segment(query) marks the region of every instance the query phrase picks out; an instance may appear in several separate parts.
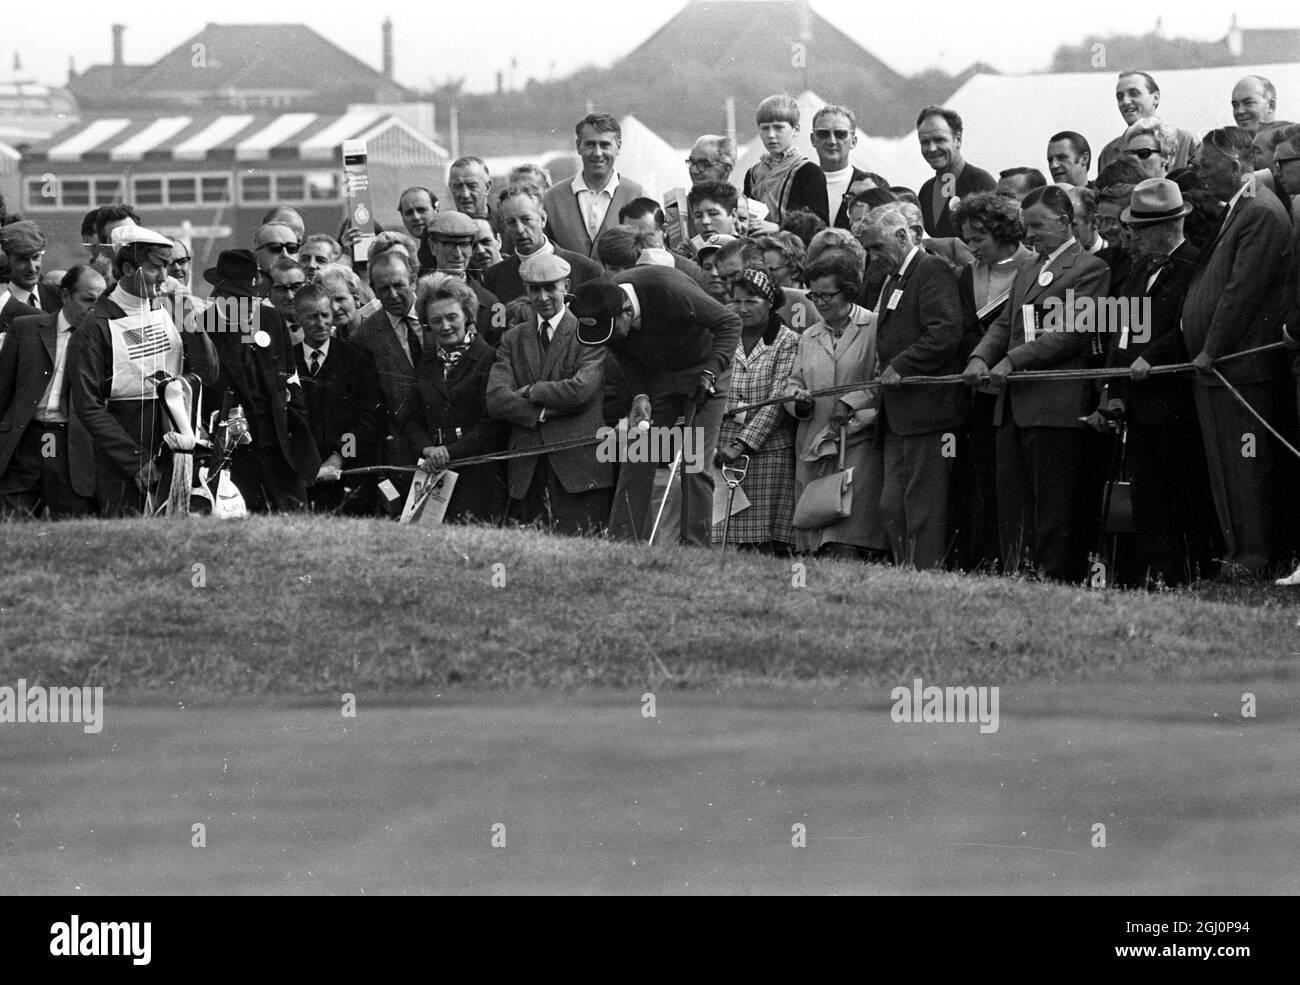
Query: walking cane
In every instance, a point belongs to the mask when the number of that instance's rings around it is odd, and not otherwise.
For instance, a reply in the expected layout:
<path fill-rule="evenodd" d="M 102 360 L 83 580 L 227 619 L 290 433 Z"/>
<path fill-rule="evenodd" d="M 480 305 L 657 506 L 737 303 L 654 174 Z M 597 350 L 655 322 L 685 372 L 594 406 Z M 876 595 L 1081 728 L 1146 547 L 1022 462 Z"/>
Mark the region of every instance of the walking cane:
<path fill-rule="evenodd" d="M 727 512 L 724 518 L 724 525 L 721 549 L 726 550 L 730 518 L 736 489 L 745 477 L 749 463 L 749 455 L 741 455 L 735 461 L 722 465 L 721 474 L 728 487 L 728 495 Z"/>

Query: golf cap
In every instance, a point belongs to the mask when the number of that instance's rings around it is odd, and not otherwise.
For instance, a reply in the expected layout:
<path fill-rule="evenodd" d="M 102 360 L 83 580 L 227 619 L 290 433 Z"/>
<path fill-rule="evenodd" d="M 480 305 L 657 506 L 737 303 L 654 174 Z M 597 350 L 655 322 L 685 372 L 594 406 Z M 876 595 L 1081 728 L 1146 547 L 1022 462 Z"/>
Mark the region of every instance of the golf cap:
<path fill-rule="evenodd" d="M 619 286 L 603 280 L 585 282 L 576 288 L 568 309 L 578 321 L 577 337 L 581 344 L 598 345 L 608 342 L 612 335 L 614 322 L 622 312 L 627 296 Z"/>
<path fill-rule="evenodd" d="M 737 237 L 724 234 L 715 234 L 704 239 L 703 243 L 699 247 L 696 254 L 701 257 L 716 252 L 726 245 L 736 241 Z"/>
<path fill-rule="evenodd" d="M 548 253 L 544 255 L 527 257 L 520 265 L 519 272 L 521 280 L 527 284 L 551 284 L 570 277 L 571 268 L 569 263 L 556 255 Z"/>
<path fill-rule="evenodd" d="M 124 224 L 113 229 L 111 235 L 111 244 L 114 250 L 118 250 L 125 246 L 136 245 L 142 245 L 172 248 L 173 244 L 168 238 L 157 232 L 144 227 L 133 224 Z"/>

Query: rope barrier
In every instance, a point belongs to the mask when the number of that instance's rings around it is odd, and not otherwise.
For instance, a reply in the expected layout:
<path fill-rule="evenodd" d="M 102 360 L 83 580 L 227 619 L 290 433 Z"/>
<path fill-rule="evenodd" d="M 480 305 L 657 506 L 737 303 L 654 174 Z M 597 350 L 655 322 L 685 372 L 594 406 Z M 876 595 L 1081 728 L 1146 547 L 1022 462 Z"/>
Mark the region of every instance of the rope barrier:
<path fill-rule="evenodd" d="M 446 467 L 464 467 L 556 453 L 597 445 L 607 439 L 599 436 L 592 436 L 510 451 L 505 451 L 449 460 Z M 1128 369 L 1102 369 L 1016 371 L 1007 377 L 1008 382 L 1042 382 L 1130 378 Z M 340 472 L 341 477 L 417 472 L 419 465 L 381 465 L 352 468 Z M 882 387 L 879 380 L 841 384 L 810 392 L 811 397 L 829 396 Z M 1300 453 L 1263 419 L 1228 382 L 1215 367 L 1211 370 L 1229 390 L 1286 447 L 1300 459 Z M 925 385 L 966 383 L 960 373 L 940 376 L 918 376 L 902 378 L 901 385 Z M 1287 343 L 1276 342 L 1220 357 L 1215 365 L 1283 348 Z M 781 396 L 738 406 L 723 415 L 731 417 L 744 412 L 791 401 L 791 396 Z M 1188 362 L 1151 367 L 1150 375 L 1167 375 L 1195 371 L 1195 364 Z"/>
<path fill-rule="evenodd" d="M 1107 379 L 1129 379 L 1129 370 L 1122 368 L 1103 369 L 1017 371 L 1008 375 L 1007 382 L 1046 382 Z M 830 396 L 870 389 L 879 389 L 882 385 L 879 380 L 866 380 L 837 385 L 810 392 L 810 397 Z M 900 385 L 925 385 L 966 383 L 961 374 L 949 374 L 940 376 L 917 376 L 901 378 Z M 792 401 L 789 395 L 741 405 L 725 412 L 724 416 L 731 417 L 748 411 Z M 1216 364 L 1283 348 L 1287 343 L 1276 342 L 1220 357 Z M 1195 370 L 1195 364 L 1188 362 L 1151 367 L 1150 375 L 1167 375 Z"/>

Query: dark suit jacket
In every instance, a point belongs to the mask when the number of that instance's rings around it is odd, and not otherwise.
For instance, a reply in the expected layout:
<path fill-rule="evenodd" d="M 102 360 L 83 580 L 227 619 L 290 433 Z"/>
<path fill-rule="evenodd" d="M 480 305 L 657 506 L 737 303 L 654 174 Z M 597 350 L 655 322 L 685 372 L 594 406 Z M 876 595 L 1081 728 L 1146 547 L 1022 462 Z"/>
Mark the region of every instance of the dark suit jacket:
<path fill-rule="evenodd" d="M 1141 305 L 1146 298 L 1150 317 L 1134 319 L 1129 333 L 1114 340 L 1108 354 L 1106 367 L 1127 369 L 1140 356 L 1153 366 L 1191 361 L 1179 323 L 1186 293 L 1200 266 L 1200 253 L 1186 240 L 1173 253 L 1148 290 L 1150 268 L 1144 263 L 1128 277 L 1114 294 L 1134 301 L 1138 316 L 1146 314 Z M 1109 394 L 1126 400 L 1128 420 L 1147 427 L 1164 427 L 1183 421 L 1195 420 L 1191 378 L 1185 374 L 1150 377 L 1140 384 L 1121 379 L 1109 380 Z"/>
<path fill-rule="evenodd" d="M 1080 331 L 1040 331 L 1033 342 L 1026 342 L 1023 306 L 1032 305 L 1036 312 L 1064 313 L 1066 290 L 1073 290 L 1076 301 L 1085 298 L 1102 299 L 1108 290 L 1109 268 L 1075 243 L 1044 269 L 1033 263 L 1018 271 L 1009 301 L 972 352 L 991 368 L 1006 355 L 1016 370 L 1061 369 L 1084 369 L 1092 344 L 1092 334 Z M 1010 383 L 1000 392 L 993 422 L 1001 424 L 1009 389 L 1015 423 L 1020 427 L 1085 427 L 1079 419 L 1094 410 L 1097 396 L 1089 381 L 1063 381 L 1055 382 Z M 1052 279 L 1045 288 L 1039 281 L 1042 270 L 1051 271 Z"/>
<path fill-rule="evenodd" d="M 475 326 L 477 335 L 485 341 L 489 346 L 494 347 L 498 344 L 501 336 L 507 326 L 505 316 L 505 305 L 500 302 L 496 294 L 467 275 L 466 282 L 474 292 L 479 302 L 479 309 Z M 431 339 L 430 344 L 436 347 L 436 341 Z"/>
<path fill-rule="evenodd" d="M 507 503 L 504 463 L 457 467 L 454 460 L 503 450 L 507 444 L 509 425 L 489 417 L 487 405 L 488 378 L 498 353 L 480 337 L 476 336 L 465 353 L 450 370 L 446 370 L 437 345 L 431 341 L 417 369 L 419 403 L 408 411 L 402 422 L 406 444 L 420 455 L 426 447 L 444 445 L 453 460 L 449 467 L 459 475 L 444 519 L 453 520 L 472 515 L 481 519 L 498 519 L 504 515 Z"/>
<path fill-rule="evenodd" d="M 0 347 L 0 477 L 6 472 L 25 430 L 32 420 L 53 373 L 56 350 L 57 312 L 24 316 L 15 320 Z M 61 395 L 68 412 L 68 462 L 73 490 L 81 496 L 93 497 L 95 493 L 94 449 L 85 426 L 73 412 L 69 396 L 71 377 L 65 366 Z"/>
<path fill-rule="evenodd" d="M 233 403 L 242 404 L 251 424 L 255 427 L 251 383 L 245 356 L 252 356 L 252 371 L 257 373 L 261 391 L 266 397 L 278 447 L 289 467 L 309 485 L 313 483 L 321 463 L 311 431 L 306 404 L 296 372 L 296 365 L 287 328 L 279 314 L 267 304 L 259 308 L 257 327 L 269 336 L 270 344 L 264 348 L 248 341 L 238 327 L 226 323 L 219 305 L 205 310 L 204 325 L 220 358 L 220 373 L 217 382 L 204 393 L 204 416 L 220 408 L 224 394 L 229 391 Z"/>
<path fill-rule="evenodd" d="M 930 237 L 958 237 L 960 233 L 953 221 L 951 204 L 952 198 L 945 199 L 938 215 L 934 214 L 933 207 L 935 182 L 944 176 L 935 175 L 923 184 L 918 195 L 925 231 Z M 960 198 L 973 192 L 992 191 L 996 188 L 996 179 L 987 172 L 966 162 L 961 174 L 956 178 L 954 198 Z"/>
<path fill-rule="evenodd" d="M 323 461 L 336 452 L 343 460 L 342 469 L 376 464 L 386 430 L 386 421 L 376 370 L 366 355 L 343 339 L 331 338 L 328 353 L 316 376 L 312 378 L 302 345 L 294 345 L 295 361 L 307 410 L 308 423 L 319 458 Z M 352 435 L 352 457 L 345 456 L 345 435 Z"/>
<path fill-rule="evenodd" d="M 958 283 L 947 261 L 918 250 L 902 277 L 892 276 L 885 282 L 876 335 L 877 355 L 881 366 L 890 366 L 902 376 L 953 374 L 961 371 L 958 353 L 963 325 Z M 881 387 L 882 416 L 891 432 L 901 435 L 917 435 L 957 426 L 964 421 L 967 395 L 959 385 Z M 891 311 L 889 302 L 897 293 L 898 303 Z"/>
<path fill-rule="evenodd" d="M 415 369 L 398 342 L 385 311 L 381 308 L 364 318 L 354 334 L 349 337 L 349 342 L 368 356 L 375 368 L 386 414 L 387 434 L 382 455 L 384 464 L 408 465 L 413 463 L 419 451 L 408 449 L 402 434 L 401 421 L 418 403 Z"/>
<path fill-rule="evenodd" d="M 512 255 L 489 267 L 483 272 L 483 285 L 499 299 L 507 303 L 526 295 L 526 289 L 519 275 L 520 257 Z M 570 279 L 572 288 L 602 276 L 603 268 L 598 262 L 585 255 L 561 248 L 553 243 L 555 255 L 569 263 L 571 270 Z"/>
<path fill-rule="evenodd" d="M 577 319 L 567 310 L 552 340 L 544 353 L 538 335 L 538 322 L 535 315 L 506 331 L 489 375 L 487 405 L 492 418 L 511 424 L 509 448 L 513 450 L 595 436 L 603 424 L 604 347 L 583 345 L 577 340 Z M 580 493 L 613 486 L 613 464 L 597 460 L 594 446 L 546 455 L 549 464 L 566 493 Z M 510 497 L 524 499 L 536 469 L 537 455 L 508 461 Z M 545 408 L 547 418 L 538 425 L 538 415 Z M 527 399 L 517 391 L 530 385 Z"/>
<path fill-rule="evenodd" d="M 27 316 L 36 315 L 44 313 L 42 309 L 21 302 L 10 296 L 0 310 L 0 337 L 4 334 L 15 319 Z"/>
<path fill-rule="evenodd" d="M 1203 267 L 1188 288 L 1181 323 L 1189 352 L 1194 359 L 1202 350 L 1216 358 L 1280 340 L 1287 309 L 1285 284 L 1290 272 L 1291 229 L 1289 216 L 1274 194 L 1259 183 L 1252 198 L 1243 194 L 1228 214 L 1216 238 L 1202 258 Z M 1220 367 L 1225 378 L 1235 384 L 1283 378 L 1289 373 L 1287 357 L 1276 351 L 1229 362 Z M 1195 377 L 1197 384 L 1221 386 L 1214 377 L 1198 372 Z"/>
<path fill-rule="evenodd" d="M 58 288 L 44 283 L 39 283 L 37 288 L 41 309 L 47 313 L 55 313 L 61 310 L 62 304 L 61 294 Z"/>
<path fill-rule="evenodd" d="M 573 189 L 574 178 L 570 178 L 552 187 L 545 195 L 544 204 L 548 219 L 547 233 L 560 247 L 595 259 L 594 244 L 577 203 L 577 196 Z M 646 196 L 640 184 L 619 173 L 619 182 L 597 234 L 617 224 L 620 210 L 637 198 Z"/>
<path fill-rule="evenodd" d="M 621 365 L 632 395 L 652 393 L 652 377 L 659 370 L 681 370 L 696 366 L 701 370 L 711 370 L 719 380 L 730 367 L 741 332 L 740 319 L 735 313 L 712 298 L 690 278 L 676 270 L 657 266 L 638 266 L 617 275 L 612 281 L 617 284 L 630 284 L 636 292 L 641 311 L 641 324 L 624 340 L 605 346 Z"/>

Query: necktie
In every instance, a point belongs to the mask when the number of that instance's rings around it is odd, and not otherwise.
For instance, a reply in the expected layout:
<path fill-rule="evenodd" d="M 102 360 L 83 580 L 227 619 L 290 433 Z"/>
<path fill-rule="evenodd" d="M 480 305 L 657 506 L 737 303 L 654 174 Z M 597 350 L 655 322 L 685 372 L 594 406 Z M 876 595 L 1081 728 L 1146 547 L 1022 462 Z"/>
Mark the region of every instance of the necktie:
<path fill-rule="evenodd" d="M 407 339 L 411 357 L 412 365 L 419 365 L 423 350 L 419 332 L 415 324 L 412 319 L 408 318 L 404 320 L 407 328 Z"/>
<path fill-rule="evenodd" d="M 543 320 L 539 327 L 539 340 L 542 351 L 545 352 L 548 350 L 550 342 L 549 333 L 549 324 Z"/>
<path fill-rule="evenodd" d="M 320 352 L 318 349 L 312 351 L 311 360 L 310 373 L 312 377 L 316 377 L 320 367 Z"/>

